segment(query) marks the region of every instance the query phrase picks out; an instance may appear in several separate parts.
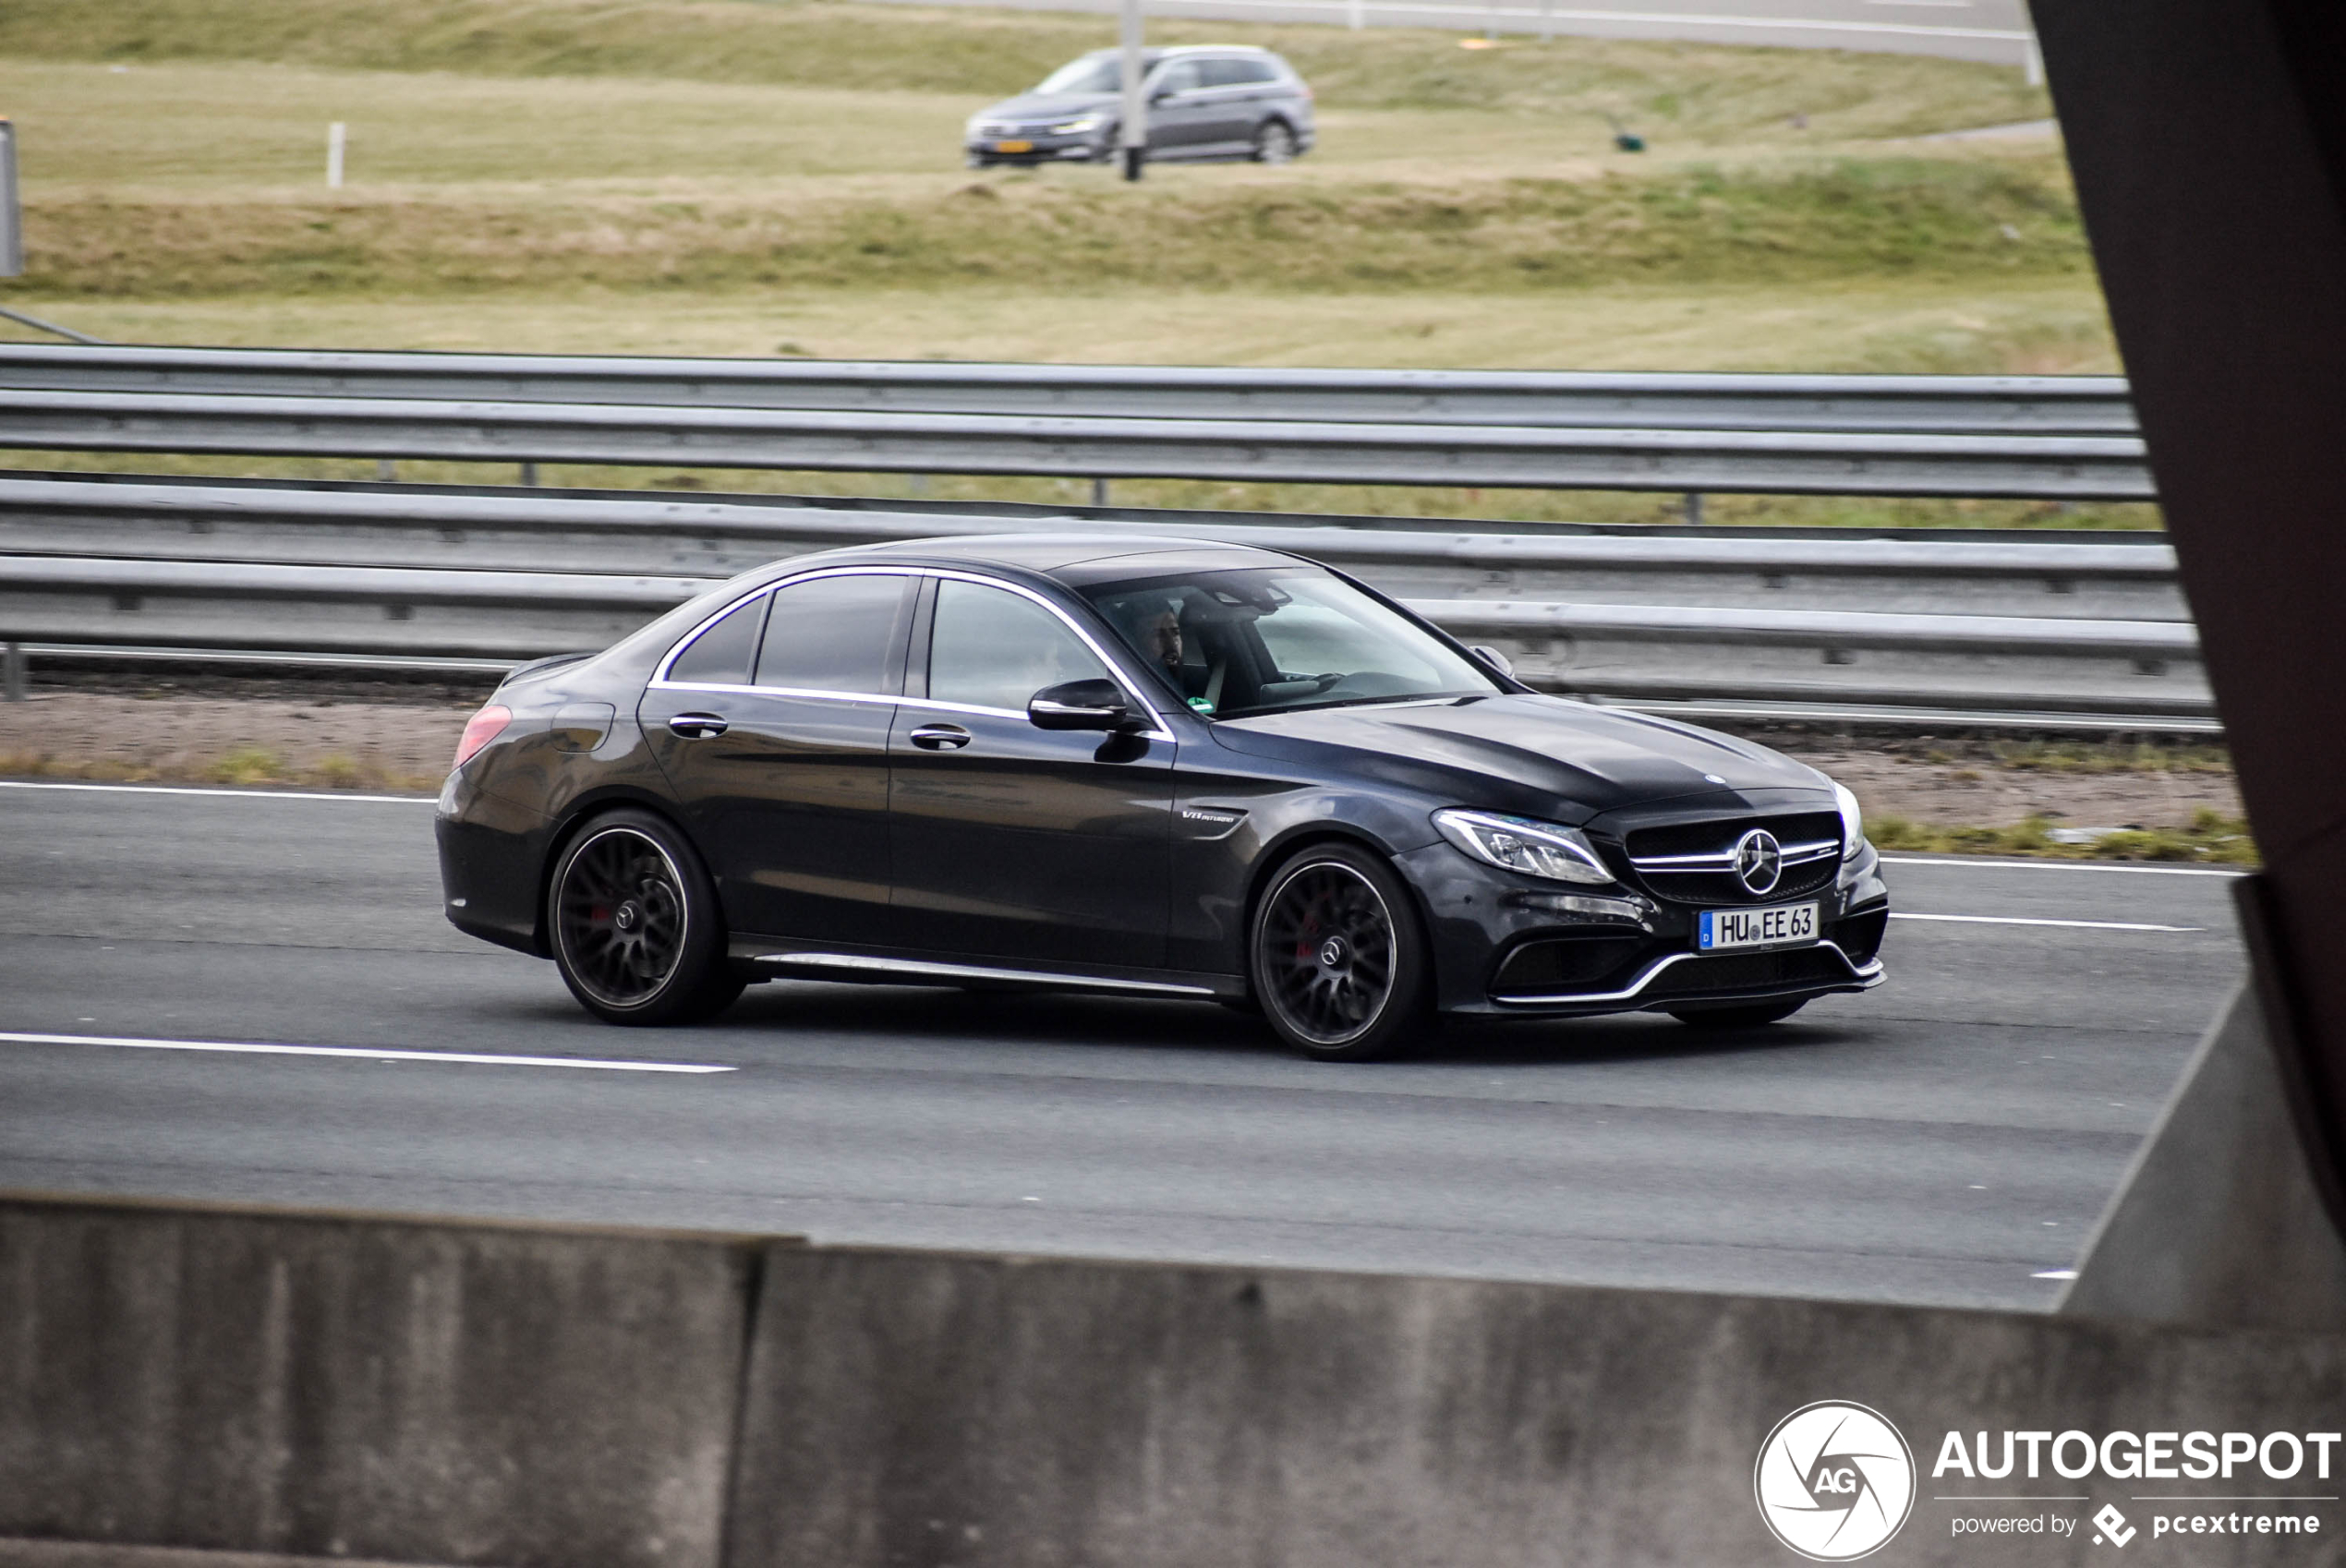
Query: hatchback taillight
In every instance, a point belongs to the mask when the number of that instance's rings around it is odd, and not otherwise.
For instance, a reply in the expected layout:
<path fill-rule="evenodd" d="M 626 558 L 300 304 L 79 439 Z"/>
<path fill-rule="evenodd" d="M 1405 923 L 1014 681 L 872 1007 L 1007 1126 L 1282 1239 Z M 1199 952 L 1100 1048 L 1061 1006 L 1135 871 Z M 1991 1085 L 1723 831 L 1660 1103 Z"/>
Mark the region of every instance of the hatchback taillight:
<path fill-rule="evenodd" d="M 509 709 L 500 705 L 489 705 L 476 713 L 468 722 L 460 740 L 453 767 L 460 768 L 507 728 L 513 717 Z"/>

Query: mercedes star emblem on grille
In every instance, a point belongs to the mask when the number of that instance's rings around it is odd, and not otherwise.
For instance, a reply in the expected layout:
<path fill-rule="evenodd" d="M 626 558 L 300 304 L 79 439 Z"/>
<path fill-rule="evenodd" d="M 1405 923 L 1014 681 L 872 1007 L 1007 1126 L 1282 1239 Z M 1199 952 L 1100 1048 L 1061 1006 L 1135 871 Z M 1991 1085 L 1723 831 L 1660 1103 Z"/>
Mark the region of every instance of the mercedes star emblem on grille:
<path fill-rule="evenodd" d="M 1738 842 L 1735 850 L 1735 868 L 1738 880 L 1753 895 L 1765 895 L 1778 884 L 1782 867 L 1782 852 L 1779 841 L 1766 830 L 1755 829 L 1747 833 Z"/>

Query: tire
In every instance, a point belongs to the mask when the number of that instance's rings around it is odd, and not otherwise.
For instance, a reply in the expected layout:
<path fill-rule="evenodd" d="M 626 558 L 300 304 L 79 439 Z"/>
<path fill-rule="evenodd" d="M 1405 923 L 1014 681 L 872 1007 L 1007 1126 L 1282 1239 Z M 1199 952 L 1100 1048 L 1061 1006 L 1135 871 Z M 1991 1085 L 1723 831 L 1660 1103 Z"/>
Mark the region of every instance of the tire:
<path fill-rule="evenodd" d="M 1671 1010 L 1671 1016 L 1686 1025 L 1705 1029 L 1730 1029 L 1765 1026 L 1788 1018 L 1804 1007 L 1810 998 L 1804 997 L 1799 999 L 1704 1009 L 1695 1008 Z"/>
<path fill-rule="evenodd" d="M 1256 131 L 1251 156 L 1253 162 L 1265 164 L 1282 164 L 1291 162 L 1298 154 L 1298 142 L 1294 130 L 1282 120 L 1272 119 L 1264 122 Z"/>
<path fill-rule="evenodd" d="M 1276 1033 L 1292 1048 L 1313 1059 L 1353 1062 L 1387 1057 L 1420 1041 L 1432 1014 L 1432 965 L 1424 932 L 1409 892 L 1384 858 L 1346 843 L 1325 843 L 1307 848 L 1281 865 L 1267 884 L 1251 925 L 1249 957 L 1253 995 Z"/>
<path fill-rule="evenodd" d="M 715 888 L 698 855 L 673 825 L 649 812 L 624 808 L 593 818 L 564 849 L 549 881 L 546 919 L 553 958 L 565 983 L 583 1007 L 609 1023 L 652 1026 L 691 1022 L 715 1016 L 738 997 L 745 983 L 727 959 L 727 935 Z"/>

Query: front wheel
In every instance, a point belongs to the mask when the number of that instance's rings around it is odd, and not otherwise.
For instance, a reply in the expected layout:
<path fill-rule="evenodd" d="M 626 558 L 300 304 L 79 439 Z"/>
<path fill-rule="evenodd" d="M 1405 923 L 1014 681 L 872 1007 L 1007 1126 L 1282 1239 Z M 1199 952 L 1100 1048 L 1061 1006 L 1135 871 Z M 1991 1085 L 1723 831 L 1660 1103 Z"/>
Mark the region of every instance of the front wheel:
<path fill-rule="evenodd" d="M 1277 870 L 1257 909 L 1250 946 L 1253 994 L 1274 1031 L 1288 1044 L 1312 1058 L 1335 1061 L 1364 1061 L 1389 1055 L 1417 1042 L 1431 1013 L 1432 965 L 1421 923 L 1406 887 L 1383 858 L 1348 844 L 1324 844 L 1305 849 Z"/>
<path fill-rule="evenodd" d="M 1806 1005 L 1808 998 L 1804 997 L 1796 1000 L 1713 1008 L 1673 1009 L 1670 1015 L 1682 1023 L 1698 1028 L 1717 1029 L 1758 1027 L 1774 1023 L 1791 1016 Z"/>
<path fill-rule="evenodd" d="M 744 983 L 728 963 L 726 934 L 713 883 L 692 847 L 671 824 L 648 812 L 630 809 L 612 812 L 589 823 L 562 852 L 549 885 L 547 918 L 553 957 L 566 985 L 586 1008 L 610 1023 L 656 1025 L 695 1021 L 719 1013 L 738 996 Z"/>

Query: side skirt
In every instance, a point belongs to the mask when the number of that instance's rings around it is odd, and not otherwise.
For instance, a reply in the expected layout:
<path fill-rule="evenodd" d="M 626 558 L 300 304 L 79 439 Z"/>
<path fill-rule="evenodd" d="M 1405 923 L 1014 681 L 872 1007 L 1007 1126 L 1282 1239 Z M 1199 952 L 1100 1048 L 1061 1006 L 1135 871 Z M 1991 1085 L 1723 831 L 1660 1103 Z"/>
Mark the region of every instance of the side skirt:
<path fill-rule="evenodd" d="M 818 979 L 864 983 L 961 985 L 1019 989 L 1034 988 L 1199 1000 L 1240 999 L 1247 990 L 1242 977 L 1173 971 L 1113 969 L 1089 970 L 985 957 L 899 952 L 887 949 L 786 944 L 768 939 L 736 936 L 730 947 L 732 959 L 753 966 L 767 978 Z"/>

